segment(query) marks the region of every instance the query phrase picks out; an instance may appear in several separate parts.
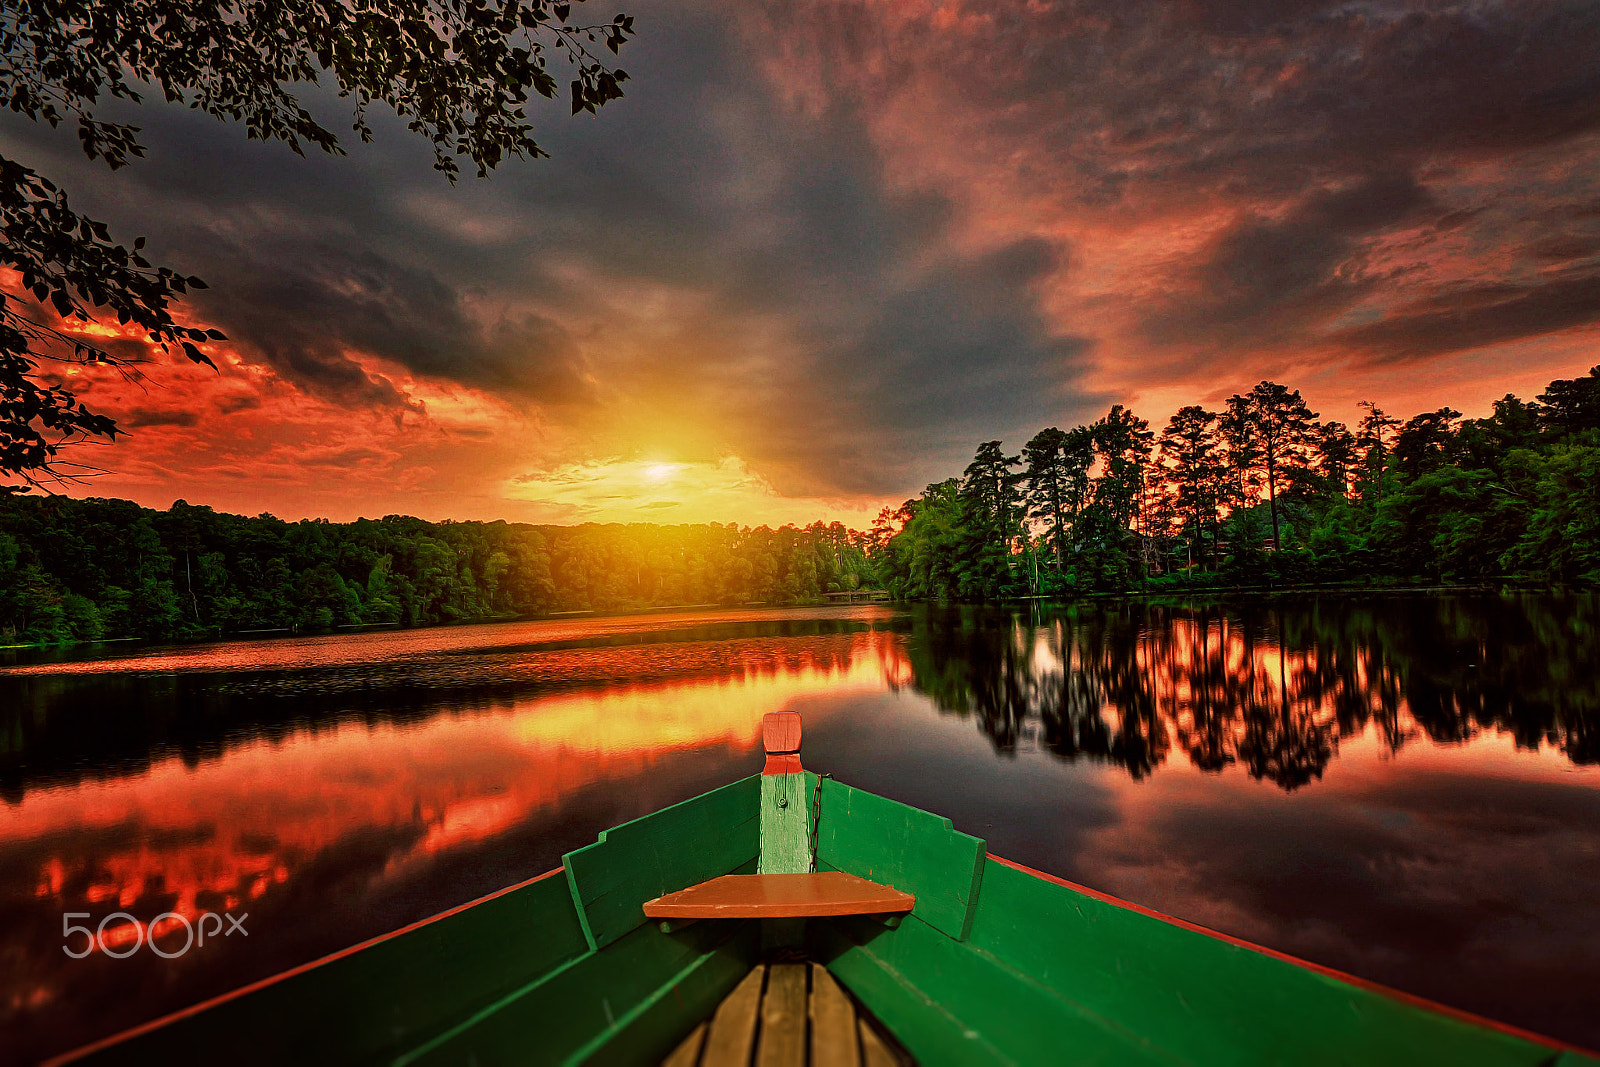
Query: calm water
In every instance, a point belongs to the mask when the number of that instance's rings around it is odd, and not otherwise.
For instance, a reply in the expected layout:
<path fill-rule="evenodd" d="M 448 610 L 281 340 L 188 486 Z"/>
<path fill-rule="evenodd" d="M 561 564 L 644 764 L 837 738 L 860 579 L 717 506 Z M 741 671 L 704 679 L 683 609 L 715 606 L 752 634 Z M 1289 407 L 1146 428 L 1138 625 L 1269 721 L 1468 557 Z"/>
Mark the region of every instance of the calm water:
<path fill-rule="evenodd" d="M 806 766 L 948 816 L 996 853 L 1234 935 L 1593 1048 L 1600 1035 L 1600 597 L 1326 599 L 1182 607 L 1112 604 L 1016 612 L 859 607 L 635 616 L 123 651 L 76 662 L 34 654 L 0 660 L 0 1055 L 25 1063 L 434 913 L 552 867 L 603 828 L 760 769 L 757 729 L 763 713 L 791 708 L 806 715 Z M 123 918 L 84 959 L 64 954 L 63 914 L 155 916 L 245 912 L 248 936 L 217 937 L 171 960 L 137 947 Z M 173 954 L 185 941 L 180 922 L 167 920 L 156 943 Z"/>

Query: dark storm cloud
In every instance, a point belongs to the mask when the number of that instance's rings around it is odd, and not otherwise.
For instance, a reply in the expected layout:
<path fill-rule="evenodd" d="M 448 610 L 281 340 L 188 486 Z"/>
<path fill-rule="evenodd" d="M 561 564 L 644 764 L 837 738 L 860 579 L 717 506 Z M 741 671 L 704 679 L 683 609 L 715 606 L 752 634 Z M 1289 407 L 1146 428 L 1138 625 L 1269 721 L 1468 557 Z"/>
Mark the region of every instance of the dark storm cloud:
<path fill-rule="evenodd" d="M 836 81 L 868 100 L 895 101 L 928 124 L 938 119 L 974 137 L 972 151 L 1004 154 L 1030 194 L 1070 214 L 1119 211 L 1119 222 L 1233 216 L 1195 256 L 1175 256 L 1135 280 L 1158 297 L 1126 308 L 1141 341 L 1209 352 L 1209 342 L 1226 341 L 1231 361 L 1243 350 L 1319 345 L 1364 299 L 1425 296 L 1427 281 L 1373 273 L 1367 256 L 1382 239 L 1428 224 L 1464 230 L 1471 244 L 1450 266 L 1469 276 L 1588 257 L 1600 243 L 1595 234 L 1568 232 L 1550 202 L 1566 200 L 1579 216 L 1600 191 L 1593 155 L 1600 113 L 1600 7 L 1591 3 L 1338 3 L 1226 0 L 1222 3 L 1113 3 L 1106 0 L 1008 7 L 957 1 L 911 9 L 823 1 L 767 5 L 775 36 L 799 36 L 821 82 Z M 1534 336 L 1583 319 L 1583 281 L 1566 279 L 1494 315 L 1482 336 Z M 1405 354 L 1451 351 L 1480 332 L 1466 326 L 1430 345 L 1409 336 L 1443 321 L 1409 318 L 1391 331 Z M 934 93 L 960 83 L 920 114 L 905 98 Z M 1417 239 L 1417 256 L 1430 265 L 1449 258 Z M 1388 334 L 1376 325 L 1348 336 L 1376 345 Z"/>
<path fill-rule="evenodd" d="M 1344 347 L 1372 361 L 1416 359 L 1592 322 L 1600 279 L 1600 178 L 1582 154 L 1600 131 L 1600 7 L 1594 4 L 1211 2 L 885 5 L 799 0 L 715 8 L 664 1 L 632 6 L 641 34 L 625 53 L 629 93 L 593 120 L 546 111 L 537 134 L 554 159 L 505 165 L 491 180 L 450 186 L 430 168 L 430 151 L 396 121 L 377 118 L 378 140 L 343 159 L 301 158 L 186 110 L 138 108 L 151 156 L 114 176 L 80 160 L 71 141 L 9 118 L 0 123 L 3 144 L 63 181 L 123 234 L 149 233 L 159 257 L 213 283 L 200 308 L 240 349 L 304 388 L 356 408 L 413 405 L 382 363 L 527 403 L 596 452 L 648 444 L 657 421 L 693 425 L 787 492 L 901 494 L 960 468 L 978 441 L 999 436 L 1014 446 L 1041 426 L 1091 418 L 1110 400 L 1085 385 L 1098 358 L 1123 360 L 1108 376 L 1130 390 L 1227 369 L 1260 351 Z M 1121 253 L 1066 247 L 1064 217 L 1107 231 L 1159 221 L 1210 235 L 1124 272 L 1138 295 L 1103 293 L 1080 324 L 1072 288 Z M 975 227 L 983 174 L 998 175 L 1032 199 L 998 227 Z M 1465 249 L 1434 279 L 1429 241 L 1448 237 Z M 1413 261 L 1381 259 L 1379 247 L 1410 234 Z M 340 101 L 313 91 L 307 104 L 338 117 Z M 916 170 L 923 151 L 954 165 Z"/>
<path fill-rule="evenodd" d="M 207 271 L 212 288 L 202 303 L 206 314 L 224 324 L 231 337 L 250 345 L 291 380 L 355 404 L 404 405 L 393 384 L 366 369 L 350 352 L 371 353 L 423 375 L 448 379 L 511 396 L 558 402 L 574 400 L 583 390 L 571 373 L 575 350 L 564 329 L 547 318 L 529 313 L 486 325 L 466 311 L 459 290 L 426 268 L 400 263 L 368 250 L 346 248 L 323 241 L 270 239 L 228 247 Z"/>
<path fill-rule="evenodd" d="M 557 161 L 548 171 L 520 170 L 494 189 L 495 203 L 521 206 L 537 271 L 557 252 L 621 283 L 685 287 L 705 296 L 707 323 L 775 323 L 791 341 L 789 349 L 755 360 L 755 340 L 734 334 L 694 348 L 643 355 L 625 370 L 634 387 L 673 409 L 737 427 L 732 447 L 786 491 L 895 493 L 962 463 L 978 441 L 999 433 L 1030 433 L 1050 420 L 1089 410 L 1077 383 L 1086 342 L 1052 326 L 1041 313 L 1033 287 L 1064 262 L 1064 248 L 1039 239 L 1004 239 L 991 248 L 961 249 L 954 238 L 959 209 L 946 195 L 896 187 L 859 104 L 842 99 L 802 119 L 781 106 L 720 22 L 696 14 L 655 26 L 653 61 L 630 65 L 637 88 L 598 124 L 555 127 L 548 141 Z M 555 289 L 554 298 L 581 302 L 583 294 Z"/>
<path fill-rule="evenodd" d="M 582 391 L 572 372 L 573 346 L 559 323 L 529 312 L 483 319 L 462 306 L 473 279 L 462 277 L 461 251 L 423 231 L 397 211 L 394 202 L 412 188 L 450 189 L 419 160 L 403 129 L 388 129 L 388 144 L 348 159 L 296 158 L 280 145 L 245 142 L 237 129 L 190 112 L 143 107 L 119 116 L 141 121 L 150 159 L 110 176 L 49 131 L 13 120 L 3 127 L 3 142 L 36 168 L 66 181 L 78 209 L 113 222 L 118 239 L 149 235 L 151 256 L 209 283 L 192 298 L 207 323 L 222 327 L 239 351 L 266 362 L 303 389 L 356 406 L 413 407 L 391 381 L 363 366 L 354 354 L 370 354 L 417 372 L 525 398 L 570 400 Z M 127 341 L 118 354 L 133 354 Z"/>
<path fill-rule="evenodd" d="M 559 407 L 580 424 L 620 391 L 732 434 L 724 443 L 788 491 L 897 493 L 963 462 L 977 441 L 1002 432 L 1025 433 L 1086 406 L 1073 386 L 1086 343 L 1047 324 L 1031 288 L 1064 258 L 1065 250 L 1038 239 L 1004 239 L 973 250 L 959 249 L 952 234 L 958 208 L 940 193 L 895 188 L 856 101 L 801 117 L 782 104 L 733 30 L 734 14 L 664 6 L 640 13 L 641 38 L 628 57 L 629 95 L 593 121 L 552 116 L 539 133 L 554 159 L 504 167 L 491 181 L 450 187 L 428 170 L 426 150 L 392 122 L 379 124 L 379 143 L 341 160 L 300 160 L 192 114 L 143 109 L 150 159 L 133 168 L 142 223 L 165 253 L 212 283 L 202 309 L 232 337 L 296 383 L 355 405 L 403 405 L 407 400 L 361 354 L 519 399 Z M 587 362 L 573 334 L 627 323 L 643 313 L 613 293 L 656 289 L 694 293 L 711 343 L 613 358 L 608 344 L 591 343 Z M 730 322 L 785 339 L 785 347 L 757 354 L 758 342 Z M 88 170 L 67 155 L 58 160 L 77 178 Z M 111 184 L 84 179 L 112 197 Z"/>
<path fill-rule="evenodd" d="M 1291 189 L 1317 173 L 1365 174 L 1443 150 L 1489 156 L 1570 139 L 1600 127 L 1600 9 L 1590 3 L 1413 5 L 1409 4 L 1114 4 L 1098 0 L 982 22 L 983 31 L 934 43 L 934 48 L 957 48 L 976 94 L 1005 124 L 1037 126 L 1043 137 L 1031 139 L 1073 169 L 1116 167 L 1132 182 L 1204 180 L 1221 188 Z M 1082 150 L 1087 132 L 1103 139 L 1104 150 L 1087 156 Z M 1007 62 L 975 64 L 985 49 Z"/>
<path fill-rule="evenodd" d="M 1397 781 L 1330 783 L 1285 808 L 1244 796 L 1233 808 L 1204 811 L 1179 803 L 1162 810 L 1149 826 L 1120 838 L 1099 862 L 1097 875 L 1136 901 L 1170 914 L 1208 919 L 1227 933 L 1466 1009 L 1556 1033 L 1587 1017 L 1583 998 L 1566 992 L 1588 989 L 1578 971 L 1600 946 L 1600 908 L 1588 888 L 1600 871 L 1600 795 L 1574 783 L 1445 773 L 1422 766 Z M 1509 953 L 1527 984 L 1504 983 Z"/>
<path fill-rule="evenodd" d="M 253 394 L 237 394 L 218 398 L 214 405 L 219 414 L 226 415 L 261 408 L 261 399 Z"/>
<path fill-rule="evenodd" d="M 1332 336 L 1344 346 L 1386 360 L 1423 358 L 1547 334 L 1600 321 L 1600 274 L 1588 272 L 1526 286 L 1494 285 L 1446 292 L 1396 311 L 1380 321 L 1339 331 Z"/>
<path fill-rule="evenodd" d="M 954 205 L 926 191 L 891 191 L 885 164 L 855 107 L 837 106 L 801 125 L 785 123 L 756 84 L 737 90 L 737 135 L 714 147 L 682 142 L 662 118 L 683 106 L 670 90 L 640 106 L 645 116 L 637 128 L 596 145 L 602 156 L 587 163 L 600 173 L 611 173 L 624 143 L 657 162 L 656 175 L 684 174 L 685 201 L 669 215 L 674 230 L 656 247 L 632 227 L 608 232 L 628 235 L 633 249 L 602 261 L 628 260 L 642 276 L 701 285 L 714 299 L 712 318 L 738 322 L 753 317 L 782 321 L 795 338 L 800 359 L 751 368 L 739 343 L 686 362 L 672 352 L 661 365 L 634 368 L 659 395 L 674 395 L 681 407 L 716 411 L 719 401 L 735 396 L 735 420 L 744 425 L 739 454 L 761 466 L 786 492 L 895 493 L 942 475 L 986 437 L 1031 433 L 1055 418 L 1086 415 L 1092 402 L 1077 383 L 1088 341 L 1054 330 L 1039 310 L 1033 287 L 1064 261 L 1065 249 L 1040 239 L 1009 240 L 993 249 L 962 251 L 953 244 Z M 759 175 L 759 189 L 747 188 L 750 174 Z"/>
<path fill-rule="evenodd" d="M 933 272 L 918 283 L 881 296 L 869 324 L 834 348 L 831 370 L 839 384 L 838 395 L 857 400 L 845 409 L 849 418 L 864 410 L 876 414 L 882 459 L 902 462 L 884 472 L 878 456 L 855 456 L 838 449 L 834 454 L 836 483 L 851 491 L 880 492 L 897 486 L 883 477 L 904 479 L 915 470 L 908 457 L 894 455 L 890 442 L 895 439 L 937 442 L 946 454 L 965 459 L 979 440 L 997 435 L 1008 436 L 1014 443 L 1058 417 L 1064 408 L 1083 417 L 1094 400 L 1087 397 L 1067 398 L 1061 384 L 1073 381 L 1090 343 L 1083 338 L 1051 336 L 1033 313 L 1028 293 L 1055 260 L 1054 250 L 1040 241 L 1021 241 L 986 255 Z"/>
<path fill-rule="evenodd" d="M 1368 178 L 1337 190 L 1316 192 L 1294 204 L 1278 219 L 1251 214 L 1224 231 L 1190 273 L 1190 283 L 1146 315 L 1146 328 L 1154 339 L 1174 343 L 1210 337 L 1268 336 L 1275 332 L 1304 336 L 1304 329 L 1370 291 L 1382 279 L 1354 268 L 1364 238 L 1435 208 L 1430 196 L 1406 173 Z"/>

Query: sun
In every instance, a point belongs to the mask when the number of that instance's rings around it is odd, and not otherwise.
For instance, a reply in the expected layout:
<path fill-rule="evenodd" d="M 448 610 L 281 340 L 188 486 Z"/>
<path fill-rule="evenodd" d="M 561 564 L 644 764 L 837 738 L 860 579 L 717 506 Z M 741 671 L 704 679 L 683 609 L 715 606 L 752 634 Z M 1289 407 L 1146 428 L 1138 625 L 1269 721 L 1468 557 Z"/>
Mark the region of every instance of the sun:
<path fill-rule="evenodd" d="M 659 484 L 670 480 L 681 468 L 681 464 L 662 462 L 646 464 L 642 470 L 642 476 L 646 481 Z"/>

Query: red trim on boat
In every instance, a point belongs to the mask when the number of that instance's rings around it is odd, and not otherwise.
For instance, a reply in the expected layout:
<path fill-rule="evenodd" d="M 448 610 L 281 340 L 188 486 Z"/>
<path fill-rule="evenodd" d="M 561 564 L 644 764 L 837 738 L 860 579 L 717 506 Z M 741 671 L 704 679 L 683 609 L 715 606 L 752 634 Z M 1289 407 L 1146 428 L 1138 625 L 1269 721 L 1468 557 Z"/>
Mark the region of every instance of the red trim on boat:
<path fill-rule="evenodd" d="M 794 774 L 801 773 L 803 769 L 800 756 L 793 753 L 786 754 L 767 754 L 762 774 L 768 776 Z"/>
<path fill-rule="evenodd" d="M 111 1046 L 207 1010 L 224 1003 L 413 931 L 564 872 L 563 866 L 484 896 L 398 929 L 222 994 L 59 1055 L 42 1063 L 39 1067 L 55 1067 L 77 1060 Z"/>
<path fill-rule="evenodd" d="M 1388 986 L 1297 957 L 1178 918 L 1148 908 L 989 853 L 988 859 L 1033 877 L 1056 884 L 1106 904 L 1143 915 L 1251 951 L 1264 955 L 1416 1007 L 1558 1050 L 1575 1052 L 1592 1058 L 1596 1053 L 1584 1048 L 1398 990 Z"/>

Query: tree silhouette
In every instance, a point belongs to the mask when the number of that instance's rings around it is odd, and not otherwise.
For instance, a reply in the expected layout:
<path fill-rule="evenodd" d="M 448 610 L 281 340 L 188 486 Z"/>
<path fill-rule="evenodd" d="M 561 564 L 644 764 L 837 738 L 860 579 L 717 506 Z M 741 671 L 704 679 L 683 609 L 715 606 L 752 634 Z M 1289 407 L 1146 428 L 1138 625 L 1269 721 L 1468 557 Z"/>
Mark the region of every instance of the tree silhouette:
<path fill-rule="evenodd" d="M 1270 381 L 1262 381 L 1243 397 L 1230 400 L 1247 421 L 1258 448 L 1259 460 L 1265 475 L 1274 542 L 1279 545 L 1281 536 L 1278 500 L 1279 488 L 1286 470 L 1307 469 L 1309 453 L 1316 440 L 1316 413 L 1310 410 L 1298 391 Z"/>
<path fill-rule="evenodd" d="M 1552 381 L 1538 399 L 1543 409 L 1542 413 L 1549 422 L 1568 432 L 1600 429 L 1600 366 L 1595 366 L 1585 378 Z"/>
<path fill-rule="evenodd" d="M 433 146 L 435 168 L 454 181 L 464 156 L 482 177 L 507 157 L 542 157 L 525 108 L 532 93 L 551 99 L 562 93 L 549 61 L 571 67 L 571 111 L 592 111 L 621 96 L 626 72 L 611 67 L 596 54 L 601 43 L 614 54 L 634 31 L 631 16 L 587 26 L 573 19 L 569 0 L 359 0 L 333 4 L 304 0 L 18 0 L 0 7 L 0 96 L 12 111 L 52 127 L 72 123 L 85 154 L 115 170 L 145 154 L 137 126 L 97 117 L 103 100 L 140 102 L 144 91 L 245 127 L 248 139 L 279 140 L 301 155 L 307 146 L 342 155 L 340 139 L 303 107 L 290 87 L 327 78 L 352 105 L 352 132 L 364 143 L 373 138 L 367 110 L 376 102 L 387 106 Z M 85 467 L 57 459 L 67 443 L 122 433 L 113 419 L 85 408 L 59 376 L 41 370 L 41 361 L 131 369 L 134 359 L 115 354 L 79 328 L 108 317 L 133 328 L 150 346 L 210 365 L 201 343 L 225 340 L 221 332 L 185 321 L 173 305 L 204 282 L 143 258 L 143 238 L 125 246 L 113 240 L 105 224 L 74 212 L 65 193 L 43 175 L 0 157 L 0 474 L 19 477 L 25 487 L 63 478 Z"/>
<path fill-rule="evenodd" d="M 1161 436 L 1160 442 L 1165 476 L 1174 487 L 1175 504 L 1186 528 L 1191 557 L 1205 558 L 1203 538 L 1208 529 L 1214 532 L 1221 493 L 1220 442 L 1217 429 L 1217 415 L 1196 405 L 1181 408 L 1172 418 Z"/>
<path fill-rule="evenodd" d="M 1386 460 L 1389 434 L 1400 426 L 1400 420 L 1391 418 L 1371 401 L 1362 401 L 1358 406 L 1367 409 L 1368 414 L 1363 417 L 1356 435 L 1356 443 L 1363 453 L 1365 464 L 1370 471 L 1381 471 Z"/>
<path fill-rule="evenodd" d="M 1051 427 L 1039 432 L 1025 445 L 1020 458 L 1025 467 L 1021 475 L 1027 518 L 1043 522 L 1058 572 L 1066 567 L 1069 539 L 1076 531 L 1076 521 L 1085 504 L 1090 485 L 1090 470 L 1094 459 L 1093 436 L 1087 427 L 1076 427 L 1070 432 Z"/>

